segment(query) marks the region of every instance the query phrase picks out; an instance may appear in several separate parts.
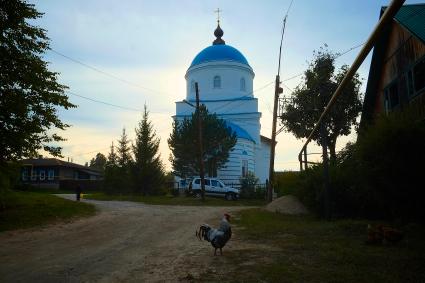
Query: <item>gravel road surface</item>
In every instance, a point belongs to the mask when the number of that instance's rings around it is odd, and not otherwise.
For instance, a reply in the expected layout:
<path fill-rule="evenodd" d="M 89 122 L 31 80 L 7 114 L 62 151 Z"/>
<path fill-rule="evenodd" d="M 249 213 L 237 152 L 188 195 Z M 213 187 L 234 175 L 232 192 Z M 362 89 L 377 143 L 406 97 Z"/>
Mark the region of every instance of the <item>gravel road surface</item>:
<path fill-rule="evenodd" d="M 211 271 L 211 266 L 221 260 L 220 256 L 214 257 L 211 245 L 204 241 L 199 241 L 195 236 L 195 230 L 202 222 L 217 226 L 221 217 L 224 212 L 233 212 L 242 208 L 234 207 L 207 207 L 161 206 L 130 202 L 82 200 L 96 205 L 99 210 L 98 214 L 92 217 L 37 229 L 21 230 L 0 233 L 0 282 L 171 282 L 186 281 L 185 278 L 195 278 L 206 271 Z M 237 246 L 237 241 L 232 239 L 224 249 L 224 258 L 227 249 Z M 74 195 L 59 195 L 65 198 L 74 199 Z"/>

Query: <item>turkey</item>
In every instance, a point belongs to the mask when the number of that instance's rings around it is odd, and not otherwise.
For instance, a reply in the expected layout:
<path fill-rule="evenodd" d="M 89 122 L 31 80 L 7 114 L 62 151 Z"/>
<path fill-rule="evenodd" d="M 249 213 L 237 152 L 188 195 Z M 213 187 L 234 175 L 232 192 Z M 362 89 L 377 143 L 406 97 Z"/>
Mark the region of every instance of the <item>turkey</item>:
<path fill-rule="evenodd" d="M 230 223 L 230 214 L 225 213 L 221 221 L 218 229 L 213 228 L 207 224 L 202 224 L 196 232 L 196 236 L 201 240 L 205 240 L 212 243 L 210 244 L 215 248 L 214 255 L 216 255 L 217 249 L 220 249 L 220 255 L 222 255 L 222 249 L 231 237 L 232 235 L 231 227 Z"/>

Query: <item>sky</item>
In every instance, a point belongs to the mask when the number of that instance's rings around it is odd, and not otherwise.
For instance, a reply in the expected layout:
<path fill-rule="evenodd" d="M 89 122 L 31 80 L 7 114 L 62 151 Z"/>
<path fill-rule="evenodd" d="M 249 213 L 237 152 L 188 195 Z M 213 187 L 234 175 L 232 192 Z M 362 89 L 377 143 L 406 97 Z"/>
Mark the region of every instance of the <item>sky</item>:
<path fill-rule="evenodd" d="M 175 114 L 175 102 L 186 98 L 186 92 L 184 76 L 193 58 L 203 49 L 212 44 L 217 17 L 215 10 L 220 7 L 220 24 L 224 32 L 223 39 L 230 45 L 242 52 L 255 72 L 254 95 L 259 101 L 259 110 L 262 114 L 261 123 L 261 134 L 270 138 L 271 132 L 274 88 L 272 83 L 277 73 L 279 46 L 283 18 L 292 0 L 268 1 L 178 1 L 94 0 L 32 1 L 37 10 L 44 13 L 43 17 L 32 23 L 45 29 L 50 39 L 50 50 L 43 56 L 49 63 L 49 69 L 58 73 L 59 82 L 69 87 L 69 98 L 78 108 L 58 111 L 59 118 L 72 126 L 59 134 L 68 140 L 62 143 L 64 160 L 71 159 L 76 163 L 83 164 L 100 152 L 107 155 L 112 142 L 116 143 L 124 127 L 130 139 L 134 139 L 137 125 L 141 119 L 144 105 L 148 108 L 154 129 L 161 140 L 160 153 L 167 170 L 171 169 L 169 160 L 170 152 L 167 143 L 172 124 L 171 116 Z M 378 21 L 380 8 L 389 4 L 389 1 L 377 0 L 344 1 L 340 0 L 294 0 L 289 12 L 283 42 L 281 76 L 284 83 L 284 95 L 289 95 L 294 88 L 302 82 L 302 76 L 287 80 L 305 71 L 315 51 L 326 43 L 333 52 L 343 52 L 366 41 Z M 290 133 L 282 132 L 277 137 L 275 171 L 299 170 L 297 157 L 304 140 L 298 140 Z M 351 65 L 360 50 L 356 48 L 336 60 L 337 68 L 343 64 Z M 370 54 L 358 71 L 363 81 L 362 91 L 364 92 L 370 63 Z M 356 135 L 340 138 L 336 149 L 340 149 L 349 141 L 355 141 Z M 309 152 L 321 152 L 313 143 L 309 148 Z M 311 159 L 318 159 L 321 155 L 312 155 Z M 407 5 L 418 1 L 406 1 Z"/>

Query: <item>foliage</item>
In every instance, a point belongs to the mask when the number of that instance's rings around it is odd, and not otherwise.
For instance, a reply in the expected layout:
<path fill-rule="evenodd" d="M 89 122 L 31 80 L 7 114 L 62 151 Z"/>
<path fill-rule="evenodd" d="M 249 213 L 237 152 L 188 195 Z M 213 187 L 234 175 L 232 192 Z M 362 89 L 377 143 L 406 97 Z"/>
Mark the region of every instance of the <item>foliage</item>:
<path fill-rule="evenodd" d="M 337 54 L 332 53 L 326 49 L 321 48 L 318 52 L 314 52 L 314 57 L 308 68 L 305 72 L 304 83 L 296 88 L 291 97 L 292 102 L 285 105 L 281 118 L 284 127 L 298 138 L 305 138 L 309 136 L 325 107 L 345 75 L 348 71 L 348 66 L 344 65 L 335 73 L 335 59 Z M 324 120 L 326 128 L 328 147 L 332 161 L 336 159 L 335 147 L 338 136 L 349 134 L 353 125 L 358 125 L 356 120 L 361 110 L 360 90 L 361 82 L 357 73 L 349 82 L 327 116 Z M 317 131 L 313 138 L 319 145 L 321 144 L 320 131 Z"/>
<path fill-rule="evenodd" d="M 115 150 L 113 142 L 112 142 L 105 167 L 104 188 L 105 192 L 110 193 L 116 192 L 120 186 L 120 179 L 118 161 L 118 157 L 116 153 L 115 154 Z"/>
<path fill-rule="evenodd" d="M 0 21 L 1 25 L 0 40 L 0 146 L 0 163 L 35 156 L 39 150 L 43 149 L 55 156 L 60 156 L 61 147 L 52 145 L 52 142 L 56 143 L 65 140 L 54 132 L 54 128 L 63 130 L 69 126 L 59 119 L 57 112 L 60 107 L 67 109 L 76 106 L 69 102 L 64 92 L 67 87 L 57 82 L 58 73 L 49 71 L 47 62 L 43 61 L 43 53 L 49 49 L 49 40 L 45 30 L 30 23 L 42 16 L 34 7 L 34 5 L 19 0 L 1 1 L 0 10 Z"/>
<path fill-rule="evenodd" d="M 249 199 L 254 198 L 258 198 L 260 199 L 265 197 L 265 189 L 257 186 L 259 180 L 255 175 L 253 172 L 248 172 L 246 176 L 239 179 L 240 180 L 241 188 L 241 198 L 245 198 Z"/>
<path fill-rule="evenodd" d="M 160 139 L 155 134 L 151 121 L 149 121 L 148 112 L 145 104 L 143 117 L 136 129 L 136 141 L 132 148 L 134 155 L 134 163 L 132 166 L 132 174 L 134 185 L 134 192 L 144 194 L 142 195 L 158 193 L 164 182 L 164 172 L 163 165 L 160 159 L 159 150 Z"/>
<path fill-rule="evenodd" d="M 96 210 L 92 204 L 72 201 L 61 198 L 45 193 L 23 192 L 10 191 L 7 196 L 5 210 L 0 212 L 0 231 L 12 230 L 32 227 L 56 222 L 59 220 L 65 221 L 77 217 L 87 217 L 95 214 Z"/>
<path fill-rule="evenodd" d="M 286 171 L 284 172 L 275 172 L 275 182 L 276 184 L 274 188 L 276 193 L 277 193 L 278 197 L 285 195 L 294 195 L 300 185 L 299 182 L 299 175 L 300 173 L 296 171 Z"/>
<path fill-rule="evenodd" d="M 173 168 L 174 174 L 183 178 L 199 175 L 198 140 L 198 109 L 192 115 L 190 119 L 186 118 L 181 121 L 176 119 L 173 124 L 173 130 L 168 140 L 169 146 L 172 152 L 170 159 Z M 210 114 L 204 105 L 201 105 L 199 111 L 202 125 L 203 157 L 206 171 L 210 177 L 227 162 L 230 152 L 236 143 L 237 139 L 236 134 L 227 126 L 225 121 L 218 118 L 216 114 Z"/>
<path fill-rule="evenodd" d="M 356 144 L 348 144 L 344 150 L 339 153 L 335 163 L 330 165 L 330 184 L 333 216 L 360 217 L 405 221 L 425 221 L 425 209 L 423 205 L 425 194 L 423 190 L 423 165 L 425 161 L 425 153 L 421 149 L 425 143 L 425 123 L 417 114 L 415 110 L 408 110 L 380 117 L 360 135 Z M 298 198 L 311 209 L 321 215 L 323 214 L 323 169 L 320 165 L 309 169 L 301 174 L 301 185 L 297 193 Z"/>
<path fill-rule="evenodd" d="M 104 172 L 107 161 L 107 158 L 101 153 L 97 153 L 95 157 L 90 160 L 90 162 L 89 167 L 92 168 L 96 169 L 102 172 Z"/>

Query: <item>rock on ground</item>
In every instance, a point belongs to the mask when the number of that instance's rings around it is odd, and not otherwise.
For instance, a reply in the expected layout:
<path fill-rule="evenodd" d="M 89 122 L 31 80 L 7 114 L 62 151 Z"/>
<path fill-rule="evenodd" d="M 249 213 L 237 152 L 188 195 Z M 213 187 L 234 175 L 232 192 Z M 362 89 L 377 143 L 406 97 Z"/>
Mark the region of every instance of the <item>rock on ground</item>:
<path fill-rule="evenodd" d="M 308 211 L 304 205 L 295 197 L 291 195 L 287 195 L 276 199 L 267 205 L 265 209 L 268 211 L 275 212 L 292 215 L 308 214 Z"/>

